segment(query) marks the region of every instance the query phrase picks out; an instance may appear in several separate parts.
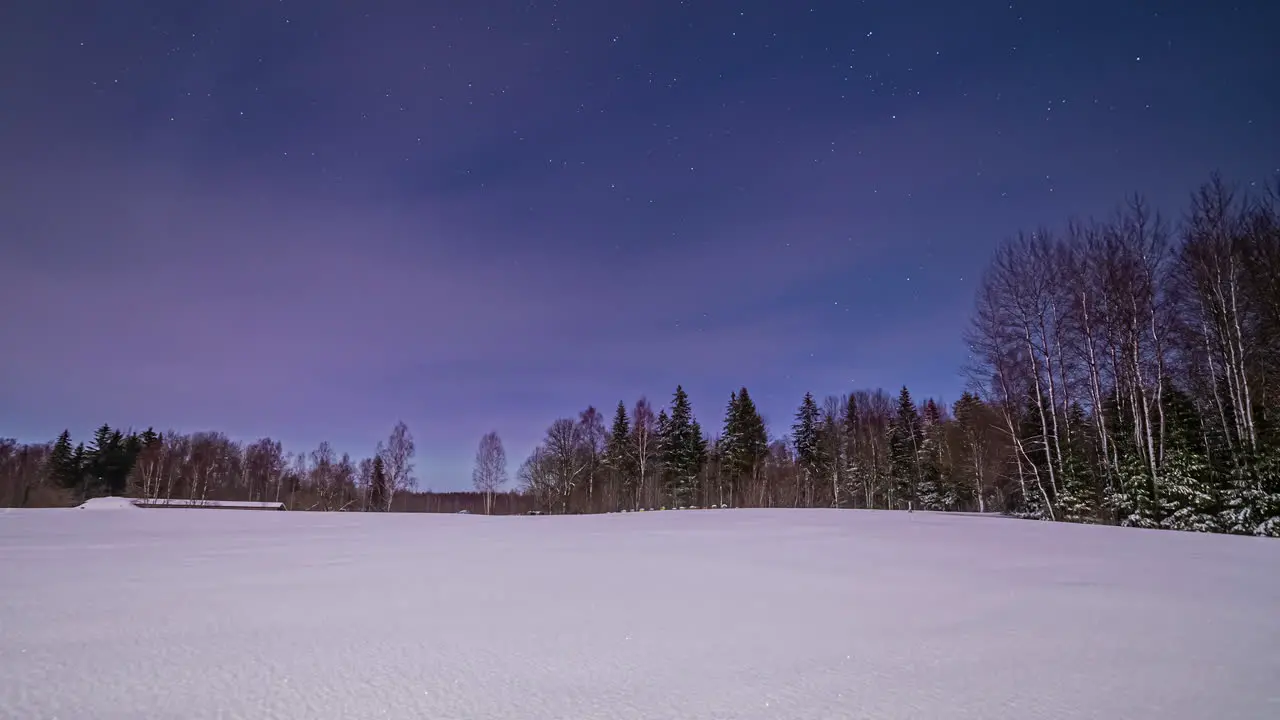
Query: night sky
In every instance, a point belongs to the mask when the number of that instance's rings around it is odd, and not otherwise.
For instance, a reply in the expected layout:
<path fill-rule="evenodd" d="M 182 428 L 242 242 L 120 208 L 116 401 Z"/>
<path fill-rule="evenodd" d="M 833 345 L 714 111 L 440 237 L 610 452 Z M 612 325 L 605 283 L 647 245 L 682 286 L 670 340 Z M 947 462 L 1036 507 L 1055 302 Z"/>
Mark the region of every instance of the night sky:
<path fill-rule="evenodd" d="M 81 440 L 98 424 L 275 437 L 295 451 L 326 441 L 362 457 L 403 418 L 417 437 L 421 484 L 438 490 L 465 487 L 478 439 L 491 428 L 504 436 L 513 471 L 552 419 L 646 395 L 659 406 L 683 382 L 705 427 L 719 429 L 730 390 L 748 385 L 776 434 L 785 431 L 801 398 L 875 386 L 953 401 L 963 389 L 961 332 L 991 248 L 1017 230 L 1108 212 L 1135 190 L 1171 211 L 1215 169 L 1245 186 L 1280 171 L 1280 2 L 956 2 L 747 2 L 535 0 L 12 2 L 0 15 L 0 435 L 45 442 L 67 427 Z"/>

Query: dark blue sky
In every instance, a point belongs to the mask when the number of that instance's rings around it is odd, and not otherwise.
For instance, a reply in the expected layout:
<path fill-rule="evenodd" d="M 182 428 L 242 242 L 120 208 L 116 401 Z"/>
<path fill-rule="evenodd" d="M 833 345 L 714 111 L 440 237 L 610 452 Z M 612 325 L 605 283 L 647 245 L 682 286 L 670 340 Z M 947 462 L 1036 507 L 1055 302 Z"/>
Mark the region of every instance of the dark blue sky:
<path fill-rule="evenodd" d="M 402 418 L 417 436 L 422 485 L 439 489 L 466 486 L 476 443 L 491 428 L 506 439 L 513 470 L 553 418 L 646 395 L 660 405 L 683 382 L 705 427 L 718 429 L 730 390 L 746 384 L 779 434 L 802 396 L 881 386 L 954 400 L 961 390 L 962 340 L 976 282 L 995 243 L 1018 230 L 1106 212 L 1135 190 L 1170 210 L 1215 169 L 1244 185 L 1280 172 L 1280 4 L 1269 2 L 754 2 L 455 0 L 427 2 L 157 2 L 24 2 L 0 11 L 0 184 L 0 331 L 0 434 L 45 441 L 66 427 L 82 438 L 97 424 L 221 431 L 246 440 L 269 433 L 297 451 L 324 441 L 363 455 Z"/>

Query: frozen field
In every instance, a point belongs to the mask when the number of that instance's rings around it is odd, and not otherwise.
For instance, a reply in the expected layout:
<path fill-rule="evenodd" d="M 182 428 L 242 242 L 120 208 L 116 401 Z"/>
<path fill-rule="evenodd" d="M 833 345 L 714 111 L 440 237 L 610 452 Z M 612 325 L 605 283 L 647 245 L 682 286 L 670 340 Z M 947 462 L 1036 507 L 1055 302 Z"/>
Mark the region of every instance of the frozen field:
<path fill-rule="evenodd" d="M 0 511 L 0 717 L 26 720 L 194 718 L 670 719 L 1072 719 L 1183 720 L 1280 719 L 1280 541 L 1034 523 L 997 518 L 845 511 L 694 511 L 605 516 L 488 518 L 479 516 L 322 514 L 129 508 L 117 510 Z"/>

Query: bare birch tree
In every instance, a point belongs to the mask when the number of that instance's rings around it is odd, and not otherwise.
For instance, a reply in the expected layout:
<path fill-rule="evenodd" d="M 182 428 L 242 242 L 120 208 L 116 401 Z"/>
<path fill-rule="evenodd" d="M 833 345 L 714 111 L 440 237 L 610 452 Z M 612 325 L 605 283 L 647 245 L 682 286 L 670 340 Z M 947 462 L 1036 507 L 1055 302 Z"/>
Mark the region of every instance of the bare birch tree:
<path fill-rule="evenodd" d="M 583 450 L 581 426 L 569 418 L 562 418 L 553 422 L 547 431 L 543 446 L 545 460 L 560 507 L 561 512 L 568 512 L 570 498 L 578 484 L 584 477 L 589 461 Z"/>
<path fill-rule="evenodd" d="M 631 429 L 633 440 L 632 447 L 635 453 L 635 466 L 637 474 L 635 479 L 634 490 L 635 495 L 633 509 L 642 509 L 653 458 L 656 452 L 656 418 L 652 408 L 646 398 L 642 397 L 636 402 L 632 412 Z"/>
<path fill-rule="evenodd" d="M 607 433 L 602 416 L 594 406 L 589 406 L 579 414 L 581 447 L 586 456 L 586 507 L 589 512 L 594 512 L 596 508 L 596 487 L 603 465 L 604 446 Z"/>
<path fill-rule="evenodd" d="M 537 447 L 522 464 L 518 472 L 517 478 L 523 491 L 528 495 L 534 498 L 539 509 L 543 511 L 549 511 L 553 508 L 557 492 L 556 479 L 549 462 L 546 453 L 542 447 Z"/>
<path fill-rule="evenodd" d="M 401 421 L 396 424 L 385 446 L 379 446 L 378 452 L 383 458 L 388 478 L 388 486 L 383 510 L 390 510 L 395 493 L 412 490 L 416 485 L 416 479 L 413 474 L 416 448 L 413 437 L 405 423 Z"/>
<path fill-rule="evenodd" d="M 494 494 L 507 482 L 507 461 L 505 451 L 500 438 L 496 431 L 492 431 L 482 437 L 477 451 L 473 473 L 473 487 L 484 495 L 485 515 L 491 514 Z"/>

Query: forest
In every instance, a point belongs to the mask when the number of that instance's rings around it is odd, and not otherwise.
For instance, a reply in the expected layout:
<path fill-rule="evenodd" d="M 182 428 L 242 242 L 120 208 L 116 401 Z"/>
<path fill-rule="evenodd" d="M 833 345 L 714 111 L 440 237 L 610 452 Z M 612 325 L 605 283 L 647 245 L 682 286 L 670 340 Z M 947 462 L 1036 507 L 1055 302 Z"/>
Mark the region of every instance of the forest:
<path fill-rule="evenodd" d="M 976 294 L 971 324 L 965 331 L 968 389 L 951 405 L 913 397 L 907 387 L 798 398 L 796 412 L 785 427 L 768 427 L 745 386 L 731 394 L 723 408 L 698 420 L 682 386 L 658 408 L 645 398 L 552 421 L 540 445 L 510 475 L 502 442 L 494 432 L 480 439 L 470 493 L 416 492 L 414 438 L 402 421 L 369 459 L 338 455 L 328 443 L 292 454 L 268 437 L 244 445 L 218 432 L 140 432 L 103 425 L 85 444 L 66 433 L 43 445 L 0 439 L 0 507 L 66 506 L 94 496 L 279 501 L 296 510 L 521 513 L 587 513 L 710 507 L 805 507 L 990 512 L 1043 520 L 1280 537 L 1280 185 L 1240 189 L 1215 176 L 1191 194 L 1179 217 L 1167 219 L 1135 195 L 1108 217 L 1019 233 L 998 246 Z"/>

